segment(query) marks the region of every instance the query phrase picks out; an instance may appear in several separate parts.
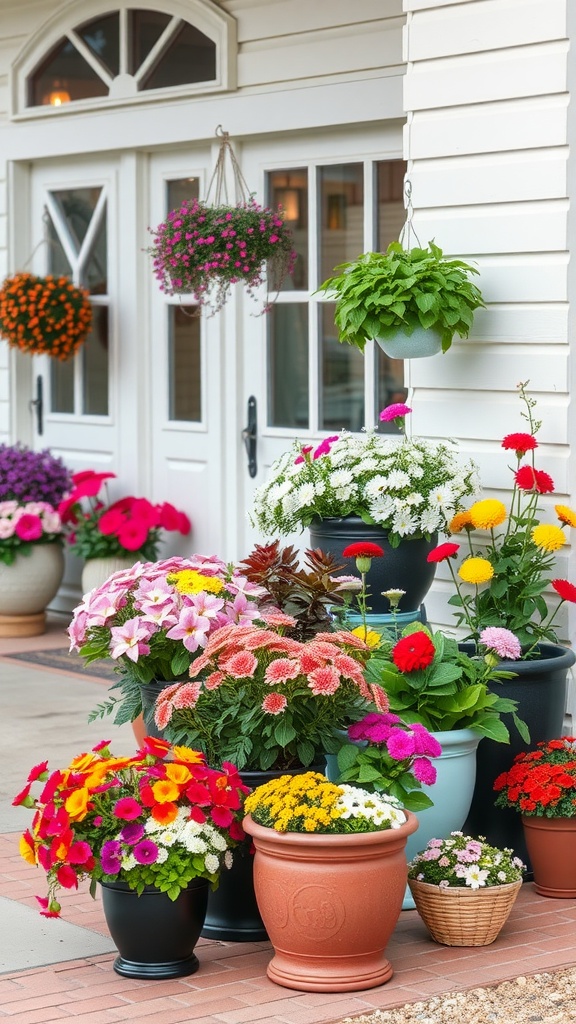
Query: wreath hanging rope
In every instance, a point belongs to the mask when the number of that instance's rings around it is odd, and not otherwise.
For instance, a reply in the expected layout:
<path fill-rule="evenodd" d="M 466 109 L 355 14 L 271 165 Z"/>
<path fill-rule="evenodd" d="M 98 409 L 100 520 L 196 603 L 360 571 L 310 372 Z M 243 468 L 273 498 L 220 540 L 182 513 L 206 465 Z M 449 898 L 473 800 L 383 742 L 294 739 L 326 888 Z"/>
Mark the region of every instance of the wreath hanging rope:
<path fill-rule="evenodd" d="M 221 309 L 229 297 L 233 283 L 243 283 L 251 296 L 257 298 L 256 290 L 263 284 L 266 276 L 273 292 L 278 293 L 284 279 L 293 271 L 296 257 L 291 234 L 284 222 L 282 211 L 260 206 L 249 192 L 232 147 L 228 133 L 219 126 L 215 132 L 221 140 L 218 157 L 205 200 L 186 200 L 165 219 L 152 234 L 155 242 L 148 251 L 153 260 L 153 271 L 162 291 L 168 294 L 193 295 L 200 309 L 204 309 L 213 315 Z M 235 195 L 232 203 L 228 194 L 227 160 L 230 162 Z M 269 310 L 272 300 L 269 296 L 262 312 Z"/>
<path fill-rule="evenodd" d="M 92 309 L 87 291 L 74 285 L 68 277 L 49 275 L 42 277 L 22 272 L 5 279 L 0 292 L 0 332 L 10 346 L 31 354 L 47 354 L 61 361 L 66 361 L 74 355 L 85 340 L 90 330 L 92 322 Z"/>

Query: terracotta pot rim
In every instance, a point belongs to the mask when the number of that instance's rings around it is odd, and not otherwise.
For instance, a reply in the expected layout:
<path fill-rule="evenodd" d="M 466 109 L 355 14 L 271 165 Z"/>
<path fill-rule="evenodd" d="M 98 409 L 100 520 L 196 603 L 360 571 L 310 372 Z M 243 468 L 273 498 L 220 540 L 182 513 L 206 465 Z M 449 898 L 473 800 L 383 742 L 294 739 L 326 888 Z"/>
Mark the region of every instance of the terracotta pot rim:
<path fill-rule="evenodd" d="M 545 830 L 550 829 L 571 831 L 576 829 L 576 815 L 570 817 L 561 815 L 553 817 L 549 817 L 545 815 L 533 814 L 535 815 L 521 815 L 522 824 L 528 827 Z"/>
<path fill-rule="evenodd" d="M 320 834 L 314 833 L 280 832 L 255 822 L 250 814 L 246 815 L 243 821 L 244 830 L 256 839 L 273 841 L 281 840 L 283 844 L 296 847 L 313 844 L 320 847 L 330 847 L 339 842 L 350 847 L 378 845 L 383 842 L 390 842 L 397 838 L 403 839 L 417 830 L 419 823 L 416 815 L 404 808 L 408 820 L 398 828 L 393 828 L 372 832 L 340 834 Z"/>

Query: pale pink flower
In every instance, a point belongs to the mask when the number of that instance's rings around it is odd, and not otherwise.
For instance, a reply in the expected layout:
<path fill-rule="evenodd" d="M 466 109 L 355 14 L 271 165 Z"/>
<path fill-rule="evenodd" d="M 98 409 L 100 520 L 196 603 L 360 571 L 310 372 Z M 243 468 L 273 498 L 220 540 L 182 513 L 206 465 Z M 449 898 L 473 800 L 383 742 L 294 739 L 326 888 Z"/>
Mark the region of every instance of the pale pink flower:
<path fill-rule="evenodd" d="M 175 709 L 192 708 L 196 705 L 201 691 L 201 684 L 198 682 L 184 683 L 179 686 L 172 699 L 172 704 Z"/>
<path fill-rule="evenodd" d="M 223 663 L 219 662 L 224 672 L 238 679 L 249 677 L 252 678 L 258 665 L 258 661 L 252 652 L 246 651 L 239 651 Z"/>
<path fill-rule="evenodd" d="M 288 628 L 296 626 L 296 619 L 288 615 L 281 611 L 272 611 L 261 615 L 262 620 L 269 626 L 276 627 L 286 627 Z"/>
<path fill-rule="evenodd" d="M 285 709 L 287 705 L 287 700 L 285 696 L 275 692 L 273 692 L 266 695 L 261 706 L 264 711 L 273 715 L 281 714 Z"/>
<path fill-rule="evenodd" d="M 271 662 L 266 669 L 264 679 L 267 684 L 272 685 L 285 682 L 290 679 L 296 678 L 300 673 L 300 667 L 299 662 L 288 658 L 280 658 Z"/>
<path fill-rule="evenodd" d="M 517 636 L 508 629 L 500 627 L 486 627 L 480 634 L 479 638 L 481 643 L 485 645 L 489 650 L 493 650 L 499 657 L 505 659 L 516 660 L 520 658 L 522 653 L 521 645 Z"/>
<path fill-rule="evenodd" d="M 200 647 L 204 647 L 206 643 L 206 635 L 210 627 L 210 623 L 208 619 L 199 615 L 193 607 L 187 607 L 182 609 L 178 623 L 167 632 L 166 636 L 171 639 L 182 640 L 184 646 L 188 651 L 193 653 Z"/>
<path fill-rule="evenodd" d="M 315 669 L 309 676 L 309 680 L 308 685 L 315 696 L 329 696 L 334 694 L 338 689 L 341 682 L 339 674 L 333 666 L 325 666 L 327 667 Z"/>
<path fill-rule="evenodd" d="M 204 688 L 207 690 L 214 690 L 218 688 L 221 684 L 225 676 L 224 672 L 217 670 L 208 675 L 204 681 Z"/>
<path fill-rule="evenodd" d="M 233 602 L 227 602 L 225 608 L 226 613 L 230 620 L 241 625 L 246 625 L 259 616 L 259 609 L 254 601 L 249 601 L 243 592 L 238 592 L 234 598 Z"/>
<path fill-rule="evenodd" d="M 170 701 L 166 701 L 160 704 L 156 704 L 154 718 L 156 725 L 160 730 L 164 730 L 168 725 L 172 717 L 173 707 Z"/>
<path fill-rule="evenodd" d="M 0 539 L 6 539 L 14 535 L 14 523 L 11 519 L 5 518 L 0 518 Z"/>
<path fill-rule="evenodd" d="M 139 618 L 128 619 L 122 626 L 110 628 L 110 655 L 114 660 L 124 655 L 134 662 L 138 661 L 139 657 L 144 656 L 150 653 L 150 646 L 145 642 L 149 637 L 148 630 L 142 625 Z"/>
<path fill-rule="evenodd" d="M 198 614 L 212 620 L 216 618 L 218 613 L 223 609 L 225 603 L 223 599 L 207 592 L 203 591 L 189 596 L 189 601 L 196 610 Z"/>

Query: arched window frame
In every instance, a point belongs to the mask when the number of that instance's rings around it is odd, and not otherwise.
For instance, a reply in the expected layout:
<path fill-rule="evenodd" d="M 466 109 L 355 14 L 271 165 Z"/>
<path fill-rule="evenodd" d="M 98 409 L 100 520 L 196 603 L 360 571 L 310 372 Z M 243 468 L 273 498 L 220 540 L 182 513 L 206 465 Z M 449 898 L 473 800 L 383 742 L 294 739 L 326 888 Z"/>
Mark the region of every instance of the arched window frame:
<path fill-rule="evenodd" d="M 10 77 L 10 113 L 13 120 L 63 116 L 70 113 L 127 105 L 156 103 L 163 100 L 236 90 L 237 44 L 236 22 L 233 17 L 215 6 L 210 0 L 187 0 L 187 2 L 151 0 L 106 0 L 99 2 L 76 1 L 56 12 L 33 33 L 12 65 Z M 216 45 L 216 74 L 214 80 L 120 95 L 77 100 L 57 107 L 47 105 L 28 107 L 27 102 L 27 81 L 45 55 L 63 38 L 91 19 L 110 13 L 135 9 L 158 10 L 188 22 L 211 39 Z"/>

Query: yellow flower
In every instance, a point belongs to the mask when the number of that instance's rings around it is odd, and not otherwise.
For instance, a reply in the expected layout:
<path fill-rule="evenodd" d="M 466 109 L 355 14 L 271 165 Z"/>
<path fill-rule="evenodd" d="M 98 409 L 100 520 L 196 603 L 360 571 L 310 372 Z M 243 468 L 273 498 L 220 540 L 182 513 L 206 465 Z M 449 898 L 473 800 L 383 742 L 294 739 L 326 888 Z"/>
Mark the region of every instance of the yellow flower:
<path fill-rule="evenodd" d="M 502 502 L 496 499 L 485 499 L 474 504 L 469 511 L 470 519 L 473 526 L 477 529 L 489 530 L 499 525 L 505 521 L 507 516 L 506 508 Z"/>
<path fill-rule="evenodd" d="M 184 765 L 176 764 L 168 764 L 166 767 L 166 772 L 167 778 L 177 785 L 181 786 L 186 784 L 192 777 L 191 772 Z"/>
<path fill-rule="evenodd" d="M 451 534 L 459 533 L 464 529 L 472 528 L 472 522 L 470 516 L 470 510 L 466 510 L 458 513 L 451 519 L 448 529 Z"/>
<path fill-rule="evenodd" d="M 563 522 L 572 527 L 576 527 L 576 512 L 575 512 L 567 506 L 563 505 L 555 505 L 555 511 L 560 521 Z"/>
<path fill-rule="evenodd" d="M 26 837 L 26 835 L 21 835 L 19 842 L 19 852 L 21 857 L 28 863 L 32 865 L 36 865 L 37 861 L 33 844 L 31 845 L 29 841 Z"/>
<path fill-rule="evenodd" d="M 536 546 L 546 551 L 551 552 L 558 550 L 564 545 L 566 538 L 562 528 L 555 525 L 541 524 L 533 528 L 531 535 L 533 541 Z"/>
<path fill-rule="evenodd" d="M 195 570 L 182 570 L 169 574 L 167 577 L 168 582 L 173 583 L 179 592 L 189 594 L 203 591 L 218 594 L 224 587 L 224 583 L 217 577 L 205 575 Z"/>
<path fill-rule="evenodd" d="M 203 763 L 204 759 L 204 755 L 198 751 L 197 751 L 185 746 L 174 746 L 173 751 L 175 758 L 180 761 L 183 761 L 194 764 Z"/>
<path fill-rule="evenodd" d="M 478 585 L 489 581 L 494 575 L 494 569 L 490 562 L 486 559 L 479 557 L 469 557 L 463 562 L 458 571 L 458 573 L 464 582 Z"/>
<path fill-rule="evenodd" d="M 81 820 L 85 817 L 90 796 L 88 789 L 80 788 L 73 792 L 65 801 L 65 808 L 72 820 Z"/>
<path fill-rule="evenodd" d="M 357 636 L 367 644 L 370 649 L 374 649 L 380 646 L 381 640 L 381 636 L 377 631 L 360 626 L 359 626 L 350 631 L 356 636 Z"/>
<path fill-rule="evenodd" d="M 151 787 L 154 798 L 157 803 L 167 803 L 172 802 L 178 799 L 180 791 L 176 785 L 168 779 L 160 780 Z"/>

